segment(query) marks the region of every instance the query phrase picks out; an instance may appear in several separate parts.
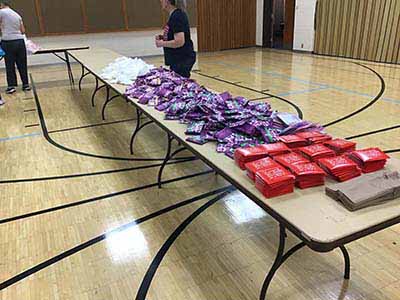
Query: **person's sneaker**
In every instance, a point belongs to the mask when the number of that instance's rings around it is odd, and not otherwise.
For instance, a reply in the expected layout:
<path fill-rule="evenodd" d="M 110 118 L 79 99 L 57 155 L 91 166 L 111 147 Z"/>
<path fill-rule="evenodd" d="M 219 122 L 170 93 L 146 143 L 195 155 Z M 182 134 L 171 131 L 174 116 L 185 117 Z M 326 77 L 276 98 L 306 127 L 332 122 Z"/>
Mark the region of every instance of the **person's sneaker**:
<path fill-rule="evenodd" d="M 0 106 L 4 105 L 5 103 L 1 98 L 0 101 Z"/>
<path fill-rule="evenodd" d="M 28 85 L 24 85 L 22 88 L 23 91 L 30 91 L 31 89 L 32 88 Z"/>
<path fill-rule="evenodd" d="M 16 89 L 14 87 L 10 87 L 6 89 L 6 94 L 12 94 L 16 92 Z"/>

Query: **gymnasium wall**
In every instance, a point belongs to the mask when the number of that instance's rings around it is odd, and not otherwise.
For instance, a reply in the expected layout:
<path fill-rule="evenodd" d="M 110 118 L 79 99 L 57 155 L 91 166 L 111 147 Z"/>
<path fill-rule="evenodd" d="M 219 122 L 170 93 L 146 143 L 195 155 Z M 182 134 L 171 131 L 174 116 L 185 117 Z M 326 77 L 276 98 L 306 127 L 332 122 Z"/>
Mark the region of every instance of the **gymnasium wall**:
<path fill-rule="evenodd" d="M 396 63 L 400 63 L 400 0 L 319 0 L 317 8 L 315 53 L 320 54 L 352 58 L 381 62 Z"/>
<path fill-rule="evenodd" d="M 257 8 L 257 0 L 200 0 L 197 5 L 198 11 L 198 42 L 200 51 L 215 51 L 245 47 L 256 46 L 256 30 Z"/>
<path fill-rule="evenodd" d="M 38 36 L 77 33 L 87 33 L 140 30 L 163 27 L 166 18 L 165 14 L 161 10 L 159 0 L 80 0 L 12 0 L 12 7 L 22 15 L 29 36 Z M 188 12 L 191 26 L 195 27 L 197 23 L 196 8 L 196 0 L 187 0 L 188 6 Z"/>

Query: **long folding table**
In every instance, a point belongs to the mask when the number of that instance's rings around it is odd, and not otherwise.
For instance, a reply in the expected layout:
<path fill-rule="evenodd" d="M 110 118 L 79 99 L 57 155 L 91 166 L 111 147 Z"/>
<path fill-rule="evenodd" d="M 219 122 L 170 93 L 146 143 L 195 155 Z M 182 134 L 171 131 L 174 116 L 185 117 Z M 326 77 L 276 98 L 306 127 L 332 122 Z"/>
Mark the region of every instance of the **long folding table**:
<path fill-rule="evenodd" d="M 110 101 L 110 91 L 114 91 L 116 97 L 122 97 L 151 121 L 167 133 L 169 144 L 166 157 L 166 161 L 172 158 L 176 153 L 171 153 L 171 140 L 175 138 L 183 147 L 174 152 L 179 152 L 183 148 L 190 151 L 233 185 L 240 191 L 264 210 L 278 222 L 280 227 L 278 252 L 273 265 L 267 276 L 261 291 L 260 299 L 264 299 L 270 283 L 274 275 L 281 265 L 298 250 L 306 246 L 317 252 L 328 252 L 339 248 L 343 254 L 345 263 L 344 279 L 350 279 L 350 257 L 344 245 L 399 223 L 400 219 L 400 201 L 392 201 L 382 205 L 353 212 L 348 211 L 339 203 L 325 195 L 324 187 L 320 187 L 303 190 L 296 189 L 294 193 L 271 199 L 265 198 L 255 187 L 253 182 L 235 165 L 234 161 L 222 154 L 216 153 L 216 145 L 212 143 L 197 145 L 186 141 L 187 136 L 185 134 L 186 126 L 176 121 L 168 121 L 164 119 L 164 114 L 149 106 L 139 104 L 135 99 L 129 99 L 124 96 L 126 86 L 109 83 L 100 77 L 102 69 L 117 58 L 119 54 L 107 49 L 94 49 L 76 52 L 71 50 L 70 55 L 81 64 L 83 70 L 95 77 L 97 82 L 96 89 L 99 89 L 98 82 L 102 82 L 107 91 L 106 104 Z M 297 245 L 285 252 L 286 231 L 288 231 L 295 235 L 300 241 Z M 387 170 L 400 170 L 400 160 L 392 158 L 387 165 Z"/>
<path fill-rule="evenodd" d="M 61 60 L 66 63 L 67 69 L 68 74 L 71 86 L 75 84 L 74 78 L 71 66 L 69 55 L 69 51 L 85 50 L 89 49 L 89 46 L 82 46 L 78 47 L 74 46 L 68 47 L 57 46 L 53 47 L 45 48 L 38 50 L 34 55 L 48 54 L 52 54 L 57 57 Z M 63 56 L 59 54 L 64 54 L 64 56 Z"/>
<path fill-rule="evenodd" d="M 61 46 L 53 46 L 55 47 L 50 47 L 41 49 L 34 54 L 35 55 L 48 54 L 52 54 L 61 60 L 66 63 L 68 75 L 70 82 L 71 86 L 73 86 L 75 82 L 71 66 L 69 55 L 69 51 L 85 50 L 89 49 L 89 46 L 78 46 L 80 47 L 74 46 L 69 47 Z M 0 59 L 1 60 L 5 57 L 1 56 Z M 64 56 L 61 55 L 64 54 Z"/>

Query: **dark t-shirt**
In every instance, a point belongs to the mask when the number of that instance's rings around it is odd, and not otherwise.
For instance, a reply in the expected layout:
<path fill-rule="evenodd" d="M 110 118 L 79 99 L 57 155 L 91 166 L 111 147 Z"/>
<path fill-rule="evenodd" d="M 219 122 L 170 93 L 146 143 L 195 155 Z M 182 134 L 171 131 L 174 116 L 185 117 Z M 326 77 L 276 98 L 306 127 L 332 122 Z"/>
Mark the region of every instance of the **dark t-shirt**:
<path fill-rule="evenodd" d="M 164 29 L 164 40 L 169 41 L 174 40 L 174 34 L 178 33 L 183 32 L 185 36 L 185 43 L 182 47 L 174 49 L 172 48 L 164 48 L 165 64 L 170 66 L 178 63 L 195 57 L 195 54 L 193 44 L 191 37 L 189 22 L 187 15 L 185 12 L 177 8 L 171 15 L 169 19 L 167 24 Z"/>

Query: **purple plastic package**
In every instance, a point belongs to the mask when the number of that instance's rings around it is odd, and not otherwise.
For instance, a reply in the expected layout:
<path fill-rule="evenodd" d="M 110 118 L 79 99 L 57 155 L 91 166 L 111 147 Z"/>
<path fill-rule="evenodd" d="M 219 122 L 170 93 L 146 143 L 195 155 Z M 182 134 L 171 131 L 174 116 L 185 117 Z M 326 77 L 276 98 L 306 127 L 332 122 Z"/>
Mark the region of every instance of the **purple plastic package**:
<path fill-rule="evenodd" d="M 194 143 L 203 144 L 209 141 L 218 141 L 217 151 L 232 157 L 235 149 L 248 145 L 257 145 L 263 143 L 272 143 L 277 141 L 279 136 L 304 131 L 323 130 L 320 125 L 300 120 L 292 115 L 273 111 L 269 103 L 252 102 L 243 97 L 234 97 L 228 92 L 218 94 L 211 92 L 193 80 L 184 78 L 177 74 L 164 68 L 160 67 L 151 70 L 148 74 L 138 77 L 134 83 L 126 89 L 126 96 L 130 99 L 137 99 L 140 104 L 153 105 L 159 111 L 164 111 L 166 120 L 175 120 L 188 125 L 186 133 L 191 136 L 187 140 Z M 295 123 L 289 120 L 296 120 Z"/>

